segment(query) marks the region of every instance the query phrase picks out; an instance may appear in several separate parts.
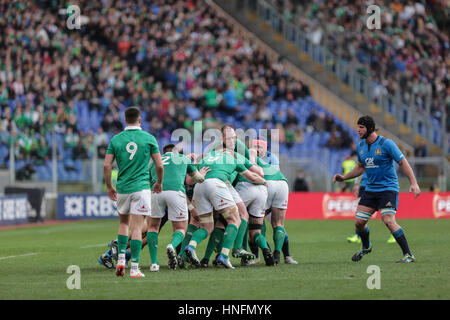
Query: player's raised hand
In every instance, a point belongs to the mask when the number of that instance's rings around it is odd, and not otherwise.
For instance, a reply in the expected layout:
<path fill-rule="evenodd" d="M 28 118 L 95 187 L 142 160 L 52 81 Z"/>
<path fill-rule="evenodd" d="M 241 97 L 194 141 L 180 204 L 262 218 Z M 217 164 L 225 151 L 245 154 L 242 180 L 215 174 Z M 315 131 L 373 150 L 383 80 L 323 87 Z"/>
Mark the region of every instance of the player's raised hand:
<path fill-rule="evenodd" d="M 196 160 L 197 159 L 197 155 L 195 153 L 191 153 L 188 155 L 186 156 L 192 160 Z"/>
<path fill-rule="evenodd" d="M 416 199 L 420 194 L 421 192 L 419 185 L 416 182 L 415 184 L 411 184 L 410 189 L 409 187 L 409 192 L 415 193 L 414 194 Z"/>
<path fill-rule="evenodd" d="M 115 188 L 113 187 L 109 188 L 108 189 L 108 195 L 111 200 L 116 201 L 117 201 L 117 192 Z"/>
<path fill-rule="evenodd" d="M 158 182 L 156 182 L 153 187 L 153 192 L 156 193 L 161 193 L 162 191 L 162 184 Z"/>
<path fill-rule="evenodd" d="M 210 167 L 202 167 L 199 171 L 200 174 L 204 176 L 210 171 L 211 171 Z"/>
<path fill-rule="evenodd" d="M 340 174 L 336 174 L 333 178 L 333 183 L 337 182 L 341 182 L 344 181 L 343 177 L 344 176 Z"/>

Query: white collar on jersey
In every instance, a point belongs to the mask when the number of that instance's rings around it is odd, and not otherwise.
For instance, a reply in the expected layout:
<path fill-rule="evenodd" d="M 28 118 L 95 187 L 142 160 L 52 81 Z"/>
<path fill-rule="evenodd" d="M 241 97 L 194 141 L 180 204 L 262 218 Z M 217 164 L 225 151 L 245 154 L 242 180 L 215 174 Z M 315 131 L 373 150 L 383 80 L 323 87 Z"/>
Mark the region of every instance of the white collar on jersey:
<path fill-rule="evenodd" d="M 140 126 L 128 126 L 123 130 L 142 130 Z"/>

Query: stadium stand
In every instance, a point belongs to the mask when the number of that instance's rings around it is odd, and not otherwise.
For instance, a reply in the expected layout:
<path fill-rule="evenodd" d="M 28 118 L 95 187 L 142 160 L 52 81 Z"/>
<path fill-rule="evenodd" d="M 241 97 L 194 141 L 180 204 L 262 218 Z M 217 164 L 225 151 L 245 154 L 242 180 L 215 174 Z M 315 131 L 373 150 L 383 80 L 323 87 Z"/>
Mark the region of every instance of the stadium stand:
<path fill-rule="evenodd" d="M 310 97 L 308 87 L 288 74 L 282 60 L 273 61 L 245 35 L 236 30 L 202 1 L 123 1 L 79 1 L 86 24 L 79 30 L 70 31 L 65 27 L 67 13 L 61 14 L 57 2 L 27 1 L 9 2 L 0 0 L 0 50 L 0 166 L 9 166 L 9 145 L 15 144 L 16 172 L 32 164 L 37 180 L 51 180 L 51 159 L 52 129 L 56 132 L 58 164 L 58 178 L 62 181 L 81 181 L 87 176 L 82 162 L 96 154 L 102 159 L 110 138 L 123 128 L 123 108 L 137 104 L 143 108 L 143 129 L 155 135 L 161 145 L 168 141 L 173 130 L 177 128 L 193 129 L 193 121 L 203 120 L 204 127 L 218 127 L 226 121 L 244 129 L 277 128 L 282 129 L 280 153 L 292 157 L 309 157 L 326 164 L 330 174 L 340 171 L 340 163 L 350 152 L 357 138 L 352 129 L 328 112 Z M 444 81 L 446 92 L 449 84 L 437 76 L 436 104 L 440 107 L 441 88 L 439 82 Z M 303 11 L 318 13 L 313 1 Z M 368 55 L 361 47 L 360 58 Z M 441 66 L 436 58 L 434 68 Z M 313 22 L 315 16 L 305 15 Z M 435 47 L 436 55 L 443 50 Z"/>
<path fill-rule="evenodd" d="M 448 35 L 450 6 L 447 1 L 416 1 L 406 0 L 380 1 L 375 3 L 381 7 L 382 28 L 376 31 L 366 28 L 367 11 L 368 5 L 366 1 L 359 0 L 353 1 L 288 0 L 284 1 L 272 0 L 271 3 L 290 21 L 301 26 L 303 30 L 314 43 L 325 45 L 334 53 L 349 64 L 354 64 L 359 72 L 364 75 L 369 74 L 372 80 L 371 96 L 377 104 L 383 95 L 389 94 L 400 97 L 403 103 L 412 108 L 421 116 L 431 118 L 434 129 L 432 141 L 436 143 L 440 140 L 441 124 L 444 108 L 450 109 L 450 94 L 448 64 L 450 56 Z M 450 132 L 450 122 L 447 116 L 447 132 Z M 405 113 L 403 123 L 407 122 Z M 421 134 L 422 128 L 417 128 Z"/>

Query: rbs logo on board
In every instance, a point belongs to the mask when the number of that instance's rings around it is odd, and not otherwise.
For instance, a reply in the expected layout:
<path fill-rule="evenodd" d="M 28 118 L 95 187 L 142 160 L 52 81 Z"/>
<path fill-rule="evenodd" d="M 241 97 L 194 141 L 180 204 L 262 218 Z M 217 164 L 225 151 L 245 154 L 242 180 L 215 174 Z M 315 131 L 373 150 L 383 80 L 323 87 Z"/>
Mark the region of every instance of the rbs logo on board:
<path fill-rule="evenodd" d="M 450 196 L 443 196 L 436 194 L 433 198 L 433 212 L 436 218 L 442 218 L 444 217 L 449 218 L 450 216 Z"/>
<path fill-rule="evenodd" d="M 99 195 L 93 194 L 91 195 L 75 194 L 58 195 L 58 208 L 57 215 L 58 219 L 90 219 L 116 217 L 117 216 L 116 203 L 109 199 L 107 195 Z"/>

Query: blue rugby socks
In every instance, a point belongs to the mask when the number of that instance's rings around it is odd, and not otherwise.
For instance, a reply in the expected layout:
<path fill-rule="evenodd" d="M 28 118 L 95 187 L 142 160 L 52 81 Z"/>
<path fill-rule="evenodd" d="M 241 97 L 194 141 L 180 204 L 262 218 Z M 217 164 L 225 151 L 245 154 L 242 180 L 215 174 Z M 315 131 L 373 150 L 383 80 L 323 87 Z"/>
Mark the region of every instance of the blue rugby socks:
<path fill-rule="evenodd" d="M 356 234 L 361 238 L 362 243 L 362 247 L 363 249 L 367 249 L 370 247 L 369 232 L 369 228 L 367 225 L 363 231 L 356 230 Z"/>
<path fill-rule="evenodd" d="M 401 248 L 403 252 L 403 255 L 408 254 L 412 255 L 409 249 L 408 243 L 405 236 L 402 228 L 401 228 L 392 233 L 392 234 L 397 242 Z"/>

